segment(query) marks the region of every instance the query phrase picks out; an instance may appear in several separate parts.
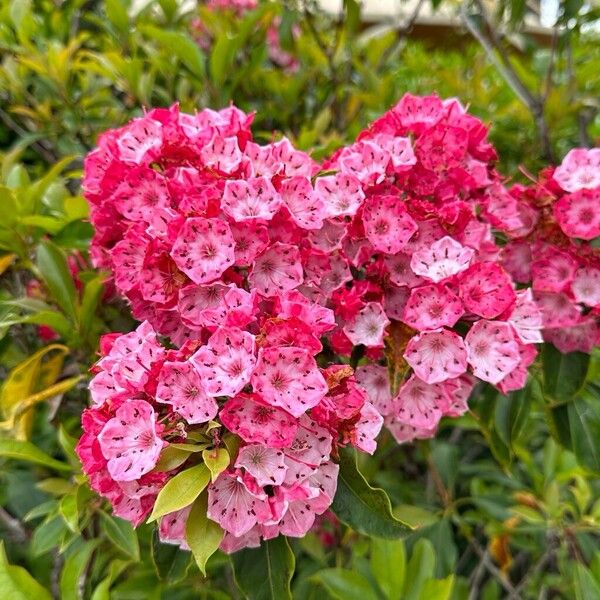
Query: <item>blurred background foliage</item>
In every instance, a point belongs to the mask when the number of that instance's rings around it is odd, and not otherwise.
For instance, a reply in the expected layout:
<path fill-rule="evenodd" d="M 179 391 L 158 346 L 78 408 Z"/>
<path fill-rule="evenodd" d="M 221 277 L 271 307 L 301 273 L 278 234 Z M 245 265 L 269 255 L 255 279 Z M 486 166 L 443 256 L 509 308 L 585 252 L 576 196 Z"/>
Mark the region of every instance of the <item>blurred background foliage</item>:
<path fill-rule="evenodd" d="M 87 397 L 86 384 L 100 333 L 131 328 L 126 307 L 112 297 L 86 254 L 91 232 L 79 186 L 83 157 L 103 130 L 121 125 L 147 107 L 179 103 L 185 111 L 234 103 L 246 111 L 257 110 L 255 133 L 262 141 L 284 134 L 318 158 L 350 140 L 405 92 L 457 97 L 491 127 L 491 136 L 500 154 L 499 171 L 517 181 L 576 146 L 594 144 L 600 137 L 600 8 L 580 0 L 557 1 L 553 26 L 534 34 L 526 25 L 537 5 L 516 0 L 415 3 L 404 11 L 402 20 L 368 21 L 355 0 L 345 0 L 339 14 L 324 13 L 314 2 L 264 2 L 244 13 L 167 0 L 130 4 L 123 0 L 3 0 L 0 4 L 0 488 L 0 595 L 4 598 L 116 599 L 285 598 L 294 561 L 297 569 L 290 586 L 294 598 L 466 600 L 509 598 L 600 599 L 600 356 L 562 355 L 547 347 L 526 390 L 506 397 L 486 388 L 476 393 L 470 414 L 441 428 L 439 438 L 403 447 L 383 435 L 379 452 L 359 465 L 368 481 L 387 490 L 396 514 L 416 528 L 405 540 L 371 539 L 325 518 L 319 530 L 281 550 L 276 595 L 265 588 L 264 551 L 243 551 L 232 562 L 220 553 L 211 558 L 205 580 L 185 552 L 158 543 L 150 526 L 137 530 L 106 512 L 106 506 L 87 489 L 73 450 Z M 431 15 L 443 10 L 450 24 L 440 33 L 422 35 L 418 12 L 426 7 Z M 280 55 L 271 53 L 273 31 Z"/>

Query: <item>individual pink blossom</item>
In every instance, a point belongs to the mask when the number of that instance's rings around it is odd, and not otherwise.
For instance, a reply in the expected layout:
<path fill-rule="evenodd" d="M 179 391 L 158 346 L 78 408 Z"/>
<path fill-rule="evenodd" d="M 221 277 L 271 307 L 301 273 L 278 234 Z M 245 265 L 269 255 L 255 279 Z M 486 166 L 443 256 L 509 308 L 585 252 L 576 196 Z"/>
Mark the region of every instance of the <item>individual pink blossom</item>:
<path fill-rule="evenodd" d="M 396 196 L 388 195 L 386 196 L 375 196 L 366 200 L 364 205 L 363 218 L 366 236 L 375 249 L 393 255 L 403 249 L 410 238 L 417 231 L 418 227 L 414 220 L 408 213 L 403 201 Z"/>
<path fill-rule="evenodd" d="M 267 178 L 263 177 L 259 177 L 248 180 L 230 180 L 226 181 L 221 203 L 224 213 L 237 222 L 243 222 L 256 219 L 270 220 L 278 210 L 282 201 L 281 197 Z"/>
<path fill-rule="evenodd" d="M 394 400 L 395 409 L 393 413 L 399 421 L 416 428 L 430 430 L 436 427 L 442 416 L 444 408 L 448 402 L 445 389 L 441 384 L 427 384 L 413 374 L 402 386 Z"/>
<path fill-rule="evenodd" d="M 390 279 L 396 286 L 405 286 L 409 288 L 413 288 L 425 281 L 415 273 L 411 267 L 411 255 L 400 252 L 391 256 L 387 256 L 384 258 L 384 262 L 389 272 Z"/>
<path fill-rule="evenodd" d="M 179 546 L 183 550 L 190 550 L 186 540 L 186 532 L 185 528 L 191 509 L 191 505 L 180 510 L 164 515 L 160 520 L 158 531 L 161 542 Z"/>
<path fill-rule="evenodd" d="M 344 326 L 343 330 L 354 345 L 362 344 L 368 347 L 382 347 L 386 327 L 391 323 L 385 313 L 380 303 L 376 302 L 369 302 L 358 313 L 354 318 Z"/>
<path fill-rule="evenodd" d="M 334 311 L 318 304 L 311 302 L 302 294 L 297 291 L 289 291 L 276 297 L 277 316 L 281 318 L 298 318 L 304 322 L 318 335 L 325 333 L 335 327 L 335 318 Z"/>
<path fill-rule="evenodd" d="M 282 408 L 294 416 L 299 417 L 312 407 L 317 405 L 327 392 L 327 385 L 315 362 L 314 358 L 305 349 L 296 347 L 268 347 L 259 349 L 258 360 L 251 381 L 254 391 L 259 394 L 264 401 L 274 406 Z"/>
<path fill-rule="evenodd" d="M 393 414 L 385 417 L 384 425 L 388 429 L 398 444 L 403 444 L 415 441 L 415 440 L 431 438 L 435 436 L 437 429 L 437 425 L 431 428 L 418 428 L 407 424 Z"/>
<path fill-rule="evenodd" d="M 600 269 L 595 267 L 581 267 L 576 273 L 571 288 L 574 297 L 577 302 L 584 304 L 590 307 L 594 307 L 600 304 Z"/>
<path fill-rule="evenodd" d="M 487 262 L 485 263 L 476 263 L 461 273 L 459 284 L 459 293 L 465 308 L 469 311 L 487 319 L 496 317 L 514 304 L 516 297 L 510 277 L 498 264 Z"/>
<path fill-rule="evenodd" d="M 532 292 L 530 288 L 523 290 L 516 291 L 516 302 L 514 308 L 508 317 L 507 320 L 513 327 L 518 337 L 523 344 L 528 344 L 541 343 L 543 340 L 541 332 L 543 325 L 543 317 L 542 312 L 533 297 Z"/>
<path fill-rule="evenodd" d="M 153 469 L 157 462 L 161 451 L 165 444 L 157 433 L 156 416 L 152 406 L 143 400 L 132 400 L 123 404 L 116 410 L 115 417 L 109 420 L 99 434 L 98 439 L 102 453 L 107 460 L 107 468 L 112 478 L 118 481 L 133 481 Z"/>
<path fill-rule="evenodd" d="M 403 320 L 406 324 L 420 331 L 437 329 L 441 327 L 453 327 L 463 314 L 464 310 L 461 300 L 443 284 L 432 284 L 412 289 L 405 308 Z"/>
<path fill-rule="evenodd" d="M 223 321 L 225 314 L 223 303 L 223 298 L 225 294 L 230 288 L 222 283 L 215 282 L 210 284 L 198 285 L 193 284 L 180 289 L 177 307 L 183 321 L 191 328 L 216 326 Z"/>
<path fill-rule="evenodd" d="M 519 345 L 516 341 L 509 323 L 497 321 L 478 320 L 471 328 L 465 338 L 465 343 L 467 350 L 467 359 L 472 368 L 475 375 L 484 381 L 494 384 L 498 383 L 520 364 Z"/>
<path fill-rule="evenodd" d="M 177 362 L 166 361 L 163 365 L 159 375 L 159 381 L 156 393 L 156 400 L 161 403 L 170 404 L 175 411 L 185 418 L 187 422 L 191 424 L 207 422 L 215 418 L 218 411 L 218 406 L 215 400 L 208 395 L 200 375 L 192 363 L 187 361 Z"/>
<path fill-rule="evenodd" d="M 597 210 L 600 203 L 600 187 L 592 190 L 584 189 L 569 195 L 565 195 L 553 205 L 554 215 L 563 232 L 569 237 L 578 238 L 585 240 L 592 240 L 600 235 L 600 211 Z"/>
<path fill-rule="evenodd" d="M 567 326 L 563 326 L 556 328 L 548 328 L 544 330 L 544 339 L 552 344 L 562 353 L 578 352 L 591 353 L 594 348 L 600 344 L 600 327 L 594 318 L 585 318 L 575 325 Z"/>
<path fill-rule="evenodd" d="M 533 283 L 533 288 L 537 291 L 560 292 L 566 289 L 572 283 L 578 265 L 576 261 L 567 253 L 554 248 L 547 248 L 540 257 L 533 260 L 531 267 L 531 275 Z"/>
<path fill-rule="evenodd" d="M 387 367 L 374 364 L 360 365 L 356 370 L 355 374 L 357 382 L 367 393 L 370 401 L 375 407 L 381 415 L 385 416 L 392 413 L 393 407 L 392 403 L 391 388 L 389 380 Z"/>
<path fill-rule="evenodd" d="M 519 344 L 520 361 L 519 364 L 504 377 L 497 385 L 498 389 L 504 394 L 521 389 L 526 385 L 528 373 L 527 369 L 534 361 L 537 355 L 537 351 L 534 345 L 530 344 Z"/>
<path fill-rule="evenodd" d="M 243 468 L 254 477 L 256 481 L 260 486 L 273 485 L 281 485 L 285 479 L 287 468 L 282 450 L 268 447 L 261 444 L 250 444 L 240 449 L 235 466 L 238 468 Z"/>
<path fill-rule="evenodd" d="M 207 516 L 218 523 L 228 532 L 236 536 L 240 536 L 246 533 L 259 522 L 263 522 L 269 519 L 270 511 L 267 496 L 260 488 L 250 491 L 240 476 L 234 472 L 226 471 L 220 475 L 216 481 L 208 487 L 208 507 Z"/>
<path fill-rule="evenodd" d="M 209 283 L 215 280 L 229 267 L 234 264 L 235 260 L 234 250 L 235 244 L 231 231 L 226 222 L 218 219 L 208 219 L 200 217 L 195 217 L 187 220 L 180 231 L 171 251 L 171 256 L 179 268 L 190 277 L 192 281 L 198 284 Z"/>
<path fill-rule="evenodd" d="M 238 140 L 236 136 L 224 137 L 216 131 L 211 140 L 207 144 L 203 146 L 200 152 L 200 156 L 205 165 L 222 173 L 231 174 L 237 170 L 242 160 L 242 153 L 238 144 Z"/>
<path fill-rule="evenodd" d="M 340 172 L 335 175 L 320 177 L 316 180 L 315 190 L 323 202 L 326 216 L 329 217 L 354 216 L 364 200 L 365 196 L 359 180 L 351 174 Z"/>
<path fill-rule="evenodd" d="M 600 186 L 600 148 L 587 149 L 583 148 L 577 148 L 569 151 L 565 156 L 561 164 L 555 170 L 553 174 L 553 178 L 565 191 L 573 193 L 583 189 L 592 189 Z"/>
<path fill-rule="evenodd" d="M 240 266 L 246 266 L 251 264 L 269 245 L 269 236 L 266 226 L 255 221 L 249 221 L 251 222 L 235 223 L 230 224 L 231 232 L 235 242 L 234 252 L 235 258 L 235 265 Z"/>
<path fill-rule="evenodd" d="M 199 373 L 204 389 L 208 395 L 213 397 L 224 396 L 236 396 L 249 383 L 251 375 L 256 364 L 256 353 L 255 337 L 250 333 L 237 328 L 229 327 L 220 327 L 212 335 L 205 346 L 201 347 L 190 359 Z"/>
<path fill-rule="evenodd" d="M 149 164 L 155 159 L 162 144 L 162 138 L 161 125 L 156 121 L 148 117 L 144 117 L 132 120 L 122 131 L 116 142 L 119 158 L 121 161 L 131 163 L 136 165 Z"/>
<path fill-rule="evenodd" d="M 414 337 L 408 342 L 404 357 L 419 378 L 429 384 L 437 383 L 460 376 L 467 370 L 467 352 L 462 338 L 457 334 L 449 330 L 440 328 L 432 331 L 423 332 Z"/>
<path fill-rule="evenodd" d="M 249 278 L 250 284 L 264 296 L 270 297 L 297 288 L 303 281 L 303 273 L 298 249 L 290 245 L 277 242 L 272 245 L 254 261 Z"/>
<path fill-rule="evenodd" d="M 315 191 L 308 177 L 296 176 L 282 182 L 280 193 L 284 204 L 288 210 L 295 224 L 302 229 L 311 230 L 319 230 L 323 225 L 323 221 L 326 216 L 325 204 L 322 197 Z"/>
<path fill-rule="evenodd" d="M 219 418 L 228 429 L 238 435 L 246 442 L 262 444 L 274 448 L 283 448 L 289 446 L 295 438 L 298 426 L 297 419 L 282 409 L 269 405 L 256 395 L 241 394 L 227 401 L 222 408 L 219 414 Z"/>
<path fill-rule="evenodd" d="M 411 260 L 410 265 L 414 273 L 425 278 L 437 283 L 467 269 L 474 254 L 473 250 L 462 245 L 449 236 L 445 236 L 433 244 L 428 248 L 423 248 L 413 253 Z"/>
<path fill-rule="evenodd" d="M 365 402 L 361 408 L 359 418 L 356 424 L 353 434 L 353 445 L 360 450 L 369 454 L 373 454 L 377 447 L 376 439 L 380 432 L 384 421 L 383 417 L 371 402 Z"/>
<path fill-rule="evenodd" d="M 379 183 L 383 180 L 390 157 L 389 152 L 380 147 L 378 144 L 368 141 L 359 141 L 348 147 L 343 150 L 339 160 L 340 165 L 342 172 L 353 175 L 363 183 Z"/>
<path fill-rule="evenodd" d="M 566 293 L 534 292 L 534 299 L 542 313 L 542 321 L 545 328 L 569 327 L 578 324 L 581 320 L 581 309 Z"/>

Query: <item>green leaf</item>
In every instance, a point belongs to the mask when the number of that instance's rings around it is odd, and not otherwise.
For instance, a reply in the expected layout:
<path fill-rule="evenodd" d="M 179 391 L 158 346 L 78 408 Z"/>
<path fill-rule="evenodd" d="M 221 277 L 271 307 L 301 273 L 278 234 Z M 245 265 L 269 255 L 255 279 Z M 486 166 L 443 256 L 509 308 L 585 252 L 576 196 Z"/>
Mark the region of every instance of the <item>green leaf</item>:
<path fill-rule="evenodd" d="M 179 473 L 167 482 L 160 492 L 156 500 L 152 513 L 147 522 L 151 522 L 166 514 L 179 510 L 193 503 L 200 494 L 207 486 L 210 480 L 210 472 L 206 465 L 200 464 L 183 471 Z"/>
<path fill-rule="evenodd" d="M 35 445 L 29 442 L 9 439 L 0 439 L 0 456 L 21 460 L 38 464 L 57 470 L 64 471 L 69 471 L 73 468 L 69 465 L 52 458 L 42 451 L 38 449 Z"/>
<path fill-rule="evenodd" d="M 73 322 L 77 322 L 77 296 L 73 279 L 69 270 L 66 258 L 62 251 L 50 241 L 42 241 L 38 247 L 37 254 L 37 265 L 46 285 L 52 296 L 58 305 Z"/>
<path fill-rule="evenodd" d="M 214 482 L 217 478 L 230 464 L 230 457 L 226 448 L 218 448 L 211 450 L 204 450 L 202 453 L 203 460 L 211 473 L 211 481 Z"/>
<path fill-rule="evenodd" d="M 38 526 L 34 531 L 31 542 L 31 549 L 34 556 L 39 556 L 44 554 L 54 548 L 60 545 L 64 537 L 69 532 L 62 518 L 58 516 L 50 517 Z"/>
<path fill-rule="evenodd" d="M 295 557 L 285 537 L 280 536 L 274 539 L 263 541 L 260 548 L 242 550 L 232 555 L 231 559 L 233 564 L 236 583 L 247 599 L 252 600 L 292 600 L 290 584 L 295 568 Z"/>
<path fill-rule="evenodd" d="M 364 576 L 357 572 L 341 568 L 330 568 L 319 571 L 312 577 L 312 581 L 317 582 L 324 586 L 329 594 L 337 600 L 378 600 L 378 596 L 373 590 L 370 583 Z"/>
<path fill-rule="evenodd" d="M 386 598 L 400 598 L 404 584 L 406 568 L 406 554 L 404 544 L 401 540 L 389 540 L 374 538 L 371 541 L 371 569 L 380 588 Z"/>
<path fill-rule="evenodd" d="M 568 405 L 568 410 L 571 442 L 573 451 L 579 464 L 596 473 L 600 473 L 600 398 L 595 397 L 590 391 L 586 390 L 582 395 Z"/>
<path fill-rule="evenodd" d="M 429 600 L 433 599 L 438 600 L 450 600 L 454 586 L 454 576 L 450 575 L 444 579 L 430 579 L 425 582 L 419 600 Z"/>
<path fill-rule="evenodd" d="M 410 527 L 393 516 L 389 496 L 381 489 L 371 487 L 357 468 L 355 451 L 343 450 L 340 454 L 340 467 L 337 491 L 331 508 L 342 521 L 360 533 L 390 539 L 398 538 L 410 532 Z"/>
<path fill-rule="evenodd" d="M 434 577 L 435 561 L 435 553 L 432 545 L 427 539 L 420 539 L 414 546 L 410 560 L 407 568 L 404 589 L 404 594 L 401 596 L 403 600 L 419 600 L 426 581 Z"/>
<path fill-rule="evenodd" d="M 85 285 L 78 317 L 81 338 L 85 340 L 92 329 L 93 322 L 98 304 L 104 290 L 104 276 L 98 275 L 86 283 Z"/>
<path fill-rule="evenodd" d="M 569 402 L 583 387 L 586 377 L 590 360 L 590 355 L 579 352 L 563 354 L 550 344 L 544 344 L 542 352 L 543 374 L 543 387 L 544 395 L 549 398 L 552 403 Z"/>
<path fill-rule="evenodd" d="M 2 593 L 2 597 L 8 600 L 52 600 L 51 594 L 42 586 L 23 568 L 19 566 L 13 566 L 8 563 L 4 548 L 4 542 L 0 540 L 0 589 Z"/>
<path fill-rule="evenodd" d="M 175 584 L 184 580 L 192 563 L 192 557 L 190 553 L 180 550 L 178 546 L 162 543 L 159 538 L 157 528 L 152 537 L 152 559 L 157 574 L 160 579 L 170 584 Z"/>
<path fill-rule="evenodd" d="M 98 544 L 98 540 L 93 540 L 81 543 L 78 543 L 70 549 L 69 554 L 66 558 L 60 577 L 60 584 L 61 600 L 82 600 L 83 596 L 80 592 L 84 587 L 82 580 L 85 568 L 91 557 L 92 553 Z"/>
<path fill-rule="evenodd" d="M 188 451 L 175 447 L 171 444 L 163 449 L 160 455 L 159 459 L 153 471 L 160 472 L 166 472 L 177 468 L 187 461 L 192 453 Z"/>
<path fill-rule="evenodd" d="M 197 44 L 185 33 L 176 31 L 163 30 L 153 26 L 145 26 L 141 28 L 144 33 L 155 40 L 164 47 L 167 52 L 177 57 L 181 62 L 185 66 L 199 79 L 203 79 L 205 75 L 204 57 Z"/>
<path fill-rule="evenodd" d="M 218 38 L 212 49 L 210 59 L 210 72 L 212 81 L 216 86 L 220 86 L 224 84 L 228 76 L 232 75 L 233 62 L 237 48 L 237 41 L 233 38 L 231 38 L 229 32 L 223 32 Z"/>
<path fill-rule="evenodd" d="M 73 493 L 70 493 L 62 497 L 59 504 L 59 511 L 65 522 L 71 531 L 75 533 L 79 533 L 79 514 L 77 498 L 77 492 Z"/>
<path fill-rule="evenodd" d="M 195 502 L 187 520 L 185 529 L 186 535 L 186 540 L 192 552 L 198 566 L 203 575 L 206 576 L 206 564 L 208 560 L 218 548 L 225 533 L 218 524 L 207 517 L 208 495 L 204 492 Z"/>
<path fill-rule="evenodd" d="M 100 510 L 98 513 L 103 527 L 103 531 L 111 541 L 115 547 L 123 552 L 137 563 L 140 558 L 139 544 L 136 532 L 129 522 L 117 517 L 113 517 Z"/>
<path fill-rule="evenodd" d="M 105 9 L 106 15 L 113 26 L 119 31 L 123 33 L 127 32 L 129 25 L 129 17 L 123 0 L 105 0 Z"/>
<path fill-rule="evenodd" d="M 588 600 L 600 598 L 600 583 L 594 578 L 592 574 L 583 564 L 576 562 L 574 567 L 573 580 L 575 595 L 576 600 Z"/>

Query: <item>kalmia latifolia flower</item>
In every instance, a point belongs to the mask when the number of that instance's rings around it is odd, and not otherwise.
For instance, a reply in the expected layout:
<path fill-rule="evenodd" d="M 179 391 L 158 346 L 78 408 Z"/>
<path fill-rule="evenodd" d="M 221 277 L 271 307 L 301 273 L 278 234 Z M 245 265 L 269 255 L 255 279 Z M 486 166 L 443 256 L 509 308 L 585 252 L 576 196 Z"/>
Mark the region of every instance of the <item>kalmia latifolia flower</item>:
<path fill-rule="evenodd" d="M 134 332 L 105 336 L 90 386 L 93 405 L 84 412 L 78 452 L 92 487 L 111 502 L 115 513 L 137 525 L 147 517 L 166 482 L 203 458 L 195 449 L 229 450 L 229 463 L 207 488 L 207 515 L 225 531 L 221 548 L 229 553 L 279 535 L 302 537 L 329 508 L 336 492 L 339 448 L 350 445 L 371 454 L 384 424 L 399 443 L 435 436 L 441 418 L 464 415 L 473 386 L 483 381 L 504 393 L 523 388 L 538 344 L 546 338 L 562 350 L 591 350 L 598 342 L 600 263 L 590 240 L 599 235 L 596 151 L 571 153 L 560 168 L 543 173 L 536 186 L 506 188 L 493 165 L 496 155 L 483 124 L 454 100 L 408 95 L 349 144 L 319 165 L 285 138 L 262 146 L 252 140 L 252 117 L 233 107 L 184 115 L 177 106 L 152 110 L 122 128 L 106 132 L 85 161 L 84 187 L 95 232 L 91 252 L 96 265 L 110 272 L 117 293 L 126 298 L 140 324 Z M 161 517 L 159 531 L 162 540 L 186 548 L 185 527 L 191 507 Z M 193 450 L 174 462 L 170 454 L 189 443 Z M 390 365 L 401 375 L 393 391 L 387 374 Z"/>

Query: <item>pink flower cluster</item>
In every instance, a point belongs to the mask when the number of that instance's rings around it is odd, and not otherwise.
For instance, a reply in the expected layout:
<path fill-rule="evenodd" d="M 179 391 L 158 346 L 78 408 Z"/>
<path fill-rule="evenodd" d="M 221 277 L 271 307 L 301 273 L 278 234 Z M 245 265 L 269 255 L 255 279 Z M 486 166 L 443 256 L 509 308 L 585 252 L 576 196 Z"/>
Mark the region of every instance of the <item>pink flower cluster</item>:
<path fill-rule="evenodd" d="M 337 484 L 336 448 L 349 444 L 370 453 L 384 421 L 355 380 L 351 367 L 341 364 L 319 368 L 315 358 L 323 351 L 321 336 L 336 327 L 334 312 L 299 291 L 305 279 L 305 264 L 326 217 L 324 200 L 317 194 L 312 179 L 320 169 L 308 155 L 293 148 L 288 139 L 262 146 L 251 141 L 250 117 L 233 108 L 184 116 L 176 108 L 155 110 L 119 130 L 106 133 L 86 160 L 84 187 L 96 233 L 91 250 L 97 264 L 112 271 L 117 291 L 129 299 L 134 315 L 144 321 L 134 333 L 106 337 L 90 388 L 94 405 L 85 412 L 78 451 L 93 488 L 110 500 L 117 514 L 137 525 L 148 515 L 162 486 L 173 476 L 195 462 L 194 458 L 164 472 L 159 462 L 163 448 L 203 436 L 217 449 L 228 432 L 238 437 L 242 445 L 230 465 L 208 489 L 209 515 L 227 532 L 222 547 L 229 552 L 277 535 L 302 536 L 331 504 Z M 161 519 L 161 538 L 186 545 L 182 535 L 189 508 Z M 168 337 L 177 349 L 160 345 L 156 332 Z"/>
<path fill-rule="evenodd" d="M 146 518 L 165 482 L 200 459 L 194 451 L 176 467 L 161 460 L 170 445 L 193 444 L 217 450 L 231 437 L 241 444 L 228 466 L 208 488 L 208 516 L 225 530 L 222 548 L 231 552 L 277 535 L 303 536 L 330 506 L 337 486 L 337 449 L 348 444 L 372 454 L 383 422 L 399 442 L 434 436 L 441 418 L 463 415 L 475 383 L 486 382 L 506 393 L 523 387 L 543 335 L 562 349 L 588 349 L 597 344 L 598 267 L 594 250 L 586 241 L 598 235 L 597 212 L 589 211 L 598 188 L 595 150 L 568 156 L 552 176 L 529 188 L 515 186 L 508 191 L 493 166 L 495 151 L 487 139 L 487 128 L 456 101 L 407 95 L 354 141 L 320 165 L 285 139 L 261 146 L 252 140 L 251 117 L 234 107 L 183 115 L 176 106 L 151 111 L 122 128 L 105 133 L 85 161 L 84 187 L 95 231 L 91 253 L 97 265 L 110 271 L 118 293 L 128 299 L 135 317 L 143 322 L 134 333 L 105 336 L 91 387 L 93 406 L 84 413 L 79 453 L 92 487 L 111 501 L 115 513 L 137 524 Z M 161 518 L 160 538 L 183 546 L 189 507 Z M 574 320 L 549 323 L 565 313 L 549 307 L 549 299 L 567 303 Z M 494 234 L 499 231 L 509 242 L 500 244 Z"/>
<path fill-rule="evenodd" d="M 499 186 L 491 190 L 486 202 L 490 221 L 509 238 L 502 251 L 502 263 L 517 282 L 531 286 L 534 298 L 541 310 L 544 340 L 552 343 L 562 352 L 579 351 L 589 353 L 600 343 L 600 329 L 597 322 L 600 312 L 600 250 L 590 242 L 600 236 L 600 149 L 574 149 L 567 154 L 559 167 L 543 170 L 538 179 L 531 186 L 514 185 L 508 190 Z"/>

